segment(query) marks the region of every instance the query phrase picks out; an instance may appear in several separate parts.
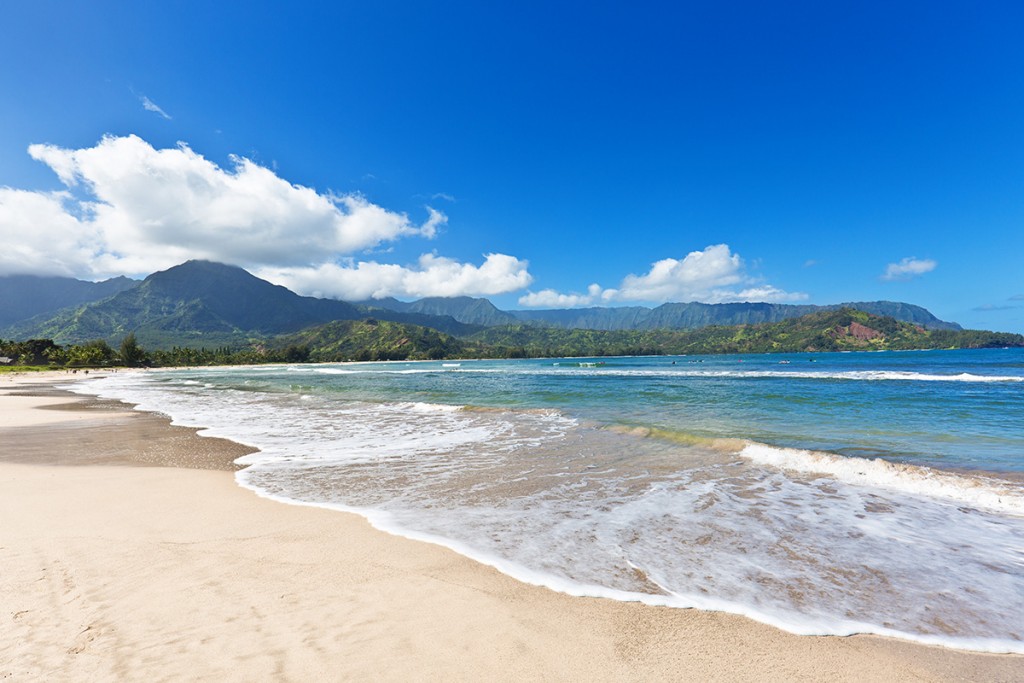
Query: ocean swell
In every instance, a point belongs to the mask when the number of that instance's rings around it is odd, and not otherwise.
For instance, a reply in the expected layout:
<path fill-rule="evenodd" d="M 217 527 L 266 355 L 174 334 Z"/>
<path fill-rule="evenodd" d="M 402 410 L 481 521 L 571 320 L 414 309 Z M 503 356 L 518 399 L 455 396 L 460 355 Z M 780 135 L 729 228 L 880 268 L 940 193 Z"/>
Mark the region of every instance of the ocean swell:
<path fill-rule="evenodd" d="M 943 499 L 1009 514 L 1024 516 L 1024 493 L 1019 486 L 987 477 L 956 474 L 919 466 L 891 462 L 880 458 L 868 459 L 807 450 L 777 447 L 756 443 L 748 443 L 740 452 L 741 456 L 758 465 L 765 465 L 795 472 L 824 475 L 849 484 L 882 488 L 900 492 Z"/>

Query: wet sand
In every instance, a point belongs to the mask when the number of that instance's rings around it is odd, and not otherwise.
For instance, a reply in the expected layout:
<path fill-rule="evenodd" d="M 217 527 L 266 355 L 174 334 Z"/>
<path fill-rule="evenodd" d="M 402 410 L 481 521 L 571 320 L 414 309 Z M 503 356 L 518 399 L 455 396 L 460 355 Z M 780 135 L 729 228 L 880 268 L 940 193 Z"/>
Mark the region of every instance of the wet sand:
<path fill-rule="evenodd" d="M 199 437 L 192 429 L 170 426 L 166 417 L 129 410 L 122 404 L 78 397 L 52 388 L 71 376 L 0 376 L 0 681 L 14 680 L 657 680 L 1024 681 L 1024 657 L 968 653 L 870 636 L 800 637 L 733 615 L 566 596 L 519 582 L 443 548 L 383 534 L 357 516 L 264 500 L 234 484 L 232 460 L 251 450 L 229 441 Z"/>

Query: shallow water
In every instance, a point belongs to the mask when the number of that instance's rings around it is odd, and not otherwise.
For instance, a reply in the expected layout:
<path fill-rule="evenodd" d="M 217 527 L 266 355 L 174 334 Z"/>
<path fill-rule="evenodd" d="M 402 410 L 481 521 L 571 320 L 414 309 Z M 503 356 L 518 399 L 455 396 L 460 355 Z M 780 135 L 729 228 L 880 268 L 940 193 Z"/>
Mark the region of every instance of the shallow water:
<path fill-rule="evenodd" d="M 447 545 L 524 580 L 572 593 L 732 611 L 799 633 L 839 634 L 873 632 L 972 649 L 1024 652 L 1024 353 L 1020 350 L 499 361 L 462 361 L 457 368 L 438 363 L 388 363 L 225 368 L 121 374 L 78 386 L 80 390 L 123 399 L 262 450 L 241 460 L 251 466 L 237 474 L 240 483 L 266 496 L 360 512 L 382 529 Z"/>

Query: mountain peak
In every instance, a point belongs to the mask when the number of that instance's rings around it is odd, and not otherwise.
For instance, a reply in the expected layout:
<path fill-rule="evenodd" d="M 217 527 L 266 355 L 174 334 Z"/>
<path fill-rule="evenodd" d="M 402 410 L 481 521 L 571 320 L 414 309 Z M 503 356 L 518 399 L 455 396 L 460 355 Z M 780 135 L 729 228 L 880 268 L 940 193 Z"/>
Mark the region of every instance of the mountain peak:
<path fill-rule="evenodd" d="M 161 279 L 169 277 L 178 277 L 184 275 L 190 276 L 203 274 L 207 275 L 234 276 L 243 275 L 249 278 L 258 279 L 241 267 L 214 261 L 198 259 L 192 259 L 185 262 L 151 274 L 145 280 Z"/>
<path fill-rule="evenodd" d="M 104 299 L 137 286 L 140 282 L 121 276 L 98 282 L 84 281 L 68 277 L 27 275 L 0 276 L 0 328 L 41 315 L 53 314 L 62 309 Z"/>

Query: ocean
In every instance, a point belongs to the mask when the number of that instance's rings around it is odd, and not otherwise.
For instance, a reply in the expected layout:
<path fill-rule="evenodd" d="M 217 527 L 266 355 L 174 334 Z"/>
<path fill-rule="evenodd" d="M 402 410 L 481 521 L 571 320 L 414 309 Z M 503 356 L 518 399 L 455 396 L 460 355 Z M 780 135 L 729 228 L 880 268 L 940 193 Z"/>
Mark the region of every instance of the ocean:
<path fill-rule="evenodd" d="M 356 512 L 382 530 L 446 546 L 519 579 L 566 593 L 733 612 L 800 634 L 874 633 L 970 650 L 1024 653 L 1024 349 L 995 350 L 370 363 L 228 367 L 119 373 L 69 386 L 79 392 L 127 401 L 187 425 L 258 448 L 236 475 L 239 484 L 276 500 Z"/>

